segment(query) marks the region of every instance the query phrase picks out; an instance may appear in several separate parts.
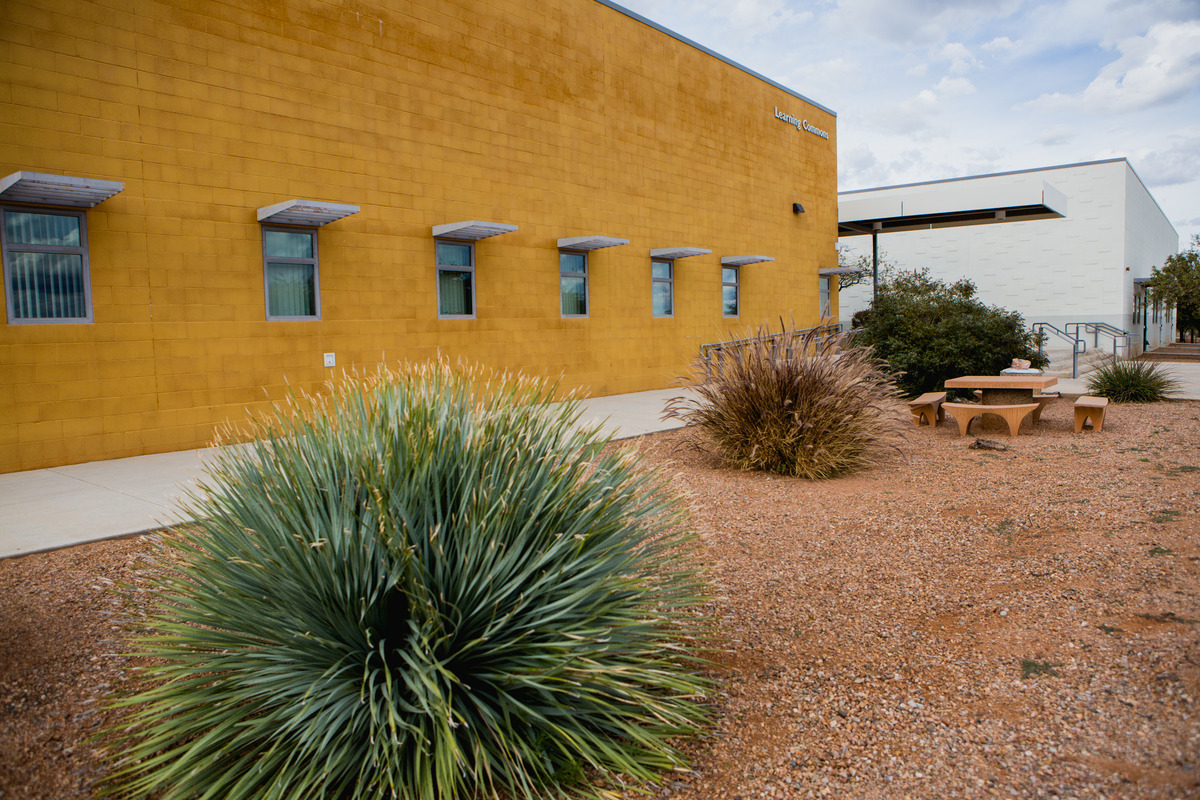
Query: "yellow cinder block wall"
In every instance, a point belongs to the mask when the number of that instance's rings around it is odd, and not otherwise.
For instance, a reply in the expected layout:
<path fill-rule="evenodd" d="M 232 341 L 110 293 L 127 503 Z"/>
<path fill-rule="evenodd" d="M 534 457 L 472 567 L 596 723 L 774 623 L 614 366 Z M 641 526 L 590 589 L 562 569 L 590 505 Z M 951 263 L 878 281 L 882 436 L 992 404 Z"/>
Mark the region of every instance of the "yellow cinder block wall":
<path fill-rule="evenodd" d="M 142 0 L 8 0 L 0 6 L 0 176 L 23 170 L 123 181 L 124 191 L 87 212 L 94 323 L 73 325 L 7 324 L 0 328 L 0 472 L 204 446 L 220 423 L 241 418 L 292 387 L 311 390 L 348 368 L 444 355 L 551 376 L 598 395 L 662 388 L 687 369 L 700 346 L 779 319 L 807 327 L 818 321 L 818 268 L 836 266 L 836 119 L 825 110 L 595 0 L 419 0 L 200 2 Z M 319 229 L 320 321 L 266 321 L 259 209 L 294 197 L 360 205 L 361 212 Z M 476 244 L 476 320 L 438 320 L 432 225 L 468 220 L 512 223 L 520 229 Z M 631 243 L 591 253 L 588 319 L 560 318 L 557 239 L 590 233 L 625 238 Z M 679 246 L 710 248 L 713 253 L 676 261 L 674 318 L 651 316 L 650 249 Z M 742 267 L 740 317 L 721 316 L 721 256 L 770 255 L 775 261 Z M 776 109 L 830 132 L 827 140 L 775 118 Z M 322 366 L 325 352 L 337 353 L 336 369 Z"/>

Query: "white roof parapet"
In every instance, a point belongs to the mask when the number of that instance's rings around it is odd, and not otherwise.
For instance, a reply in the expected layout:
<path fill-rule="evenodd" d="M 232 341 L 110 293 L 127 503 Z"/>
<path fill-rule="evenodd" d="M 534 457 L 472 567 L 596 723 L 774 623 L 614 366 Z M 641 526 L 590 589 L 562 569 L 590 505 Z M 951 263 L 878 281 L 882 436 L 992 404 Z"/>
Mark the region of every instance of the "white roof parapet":
<path fill-rule="evenodd" d="M 650 254 L 652 258 L 658 258 L 671 260 L 675 260 L 700 255 L 705 255 L 710 254 L 713 250 L 693 247 L 674 247 L 672 248 L 665 248 L 651 249 Z"/>
<path fill-rule="evenodd" d="M 0 179 L 0 201 L 29 203 L 80 208 L 91 208 L 124 190 L 124 183 L 114 181 L 20 171 Z"/>
<path fill-rule="evenodd" d="M 740 256 L 728 256 L 720 258 L 722 266 L 742 266 L 755 263 L 771 262 L 775 261 L 774 257 L 759 255 L 744 255 Z"/>
<path fill-rule="evenodd" d="M 630 240 L 600 235 L 589 235 L 576 237 L 562 238 L 558 239 L 557 245 L 559 249 L 582 251 L 588 252 L 604 248 L 628 244 Z"/>
<path fill-rule="evenodd" d="M 493 236 L 518 231 L 518 225 L 494 222 L 476 221 L 459 222 L 436 225 L 432 226 L 432 235 L 436 238 L 450 238 L 471 241 L 476 241 Z"/>
<path fill-rule="evenodd" d="M 258 209 L 257 218 L 260 223 L 265 223 L 319 227 L 359 212 L 360 206 L 313 200 L 294 199 Z"/>
<path fill-rule="evenodd" d="M 881 232 L 919 230 L 993 223 L 1064 218 L 1068 212 L 1068 200 L 1061 191 L 1047 183 L 1027 181 L 1008 185 L 986 177 L 948 181 L 933 189 L 929 184 L 861 191 L 838 196 L 839 237 Z"/>

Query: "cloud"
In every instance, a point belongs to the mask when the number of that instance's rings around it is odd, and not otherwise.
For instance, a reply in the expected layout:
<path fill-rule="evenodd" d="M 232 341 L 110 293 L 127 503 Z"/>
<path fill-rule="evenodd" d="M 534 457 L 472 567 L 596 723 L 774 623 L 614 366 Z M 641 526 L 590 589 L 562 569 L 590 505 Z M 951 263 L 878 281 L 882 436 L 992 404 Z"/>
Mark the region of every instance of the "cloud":
<path fill-rule="evenodd" d="M 979 66 L 979 62 L 965 45 L 961 43 L 949 43 L 942 48 L 940 56 L 943 60 L 950 61 L 950 73 L 954 75 L 963 75 Z"/>
<path fill-rule="evenodd" d="M 994 38 L 979 47 L 997 56 L 1012 57 L 1057 57 L 1097 45 L 1111 49 L 1124 39 L 1144 35 L 1149 24 L 1166 22 L 1185 23 L 1200 18 L 1197 0 L 1041 0 L 1037 3 L 1028 2 L 1015 14 L 986 32 Z"/>
<path fill-rule="evenodd" d="M 731 2 L 724 0 L 718 0 L 709 3 L 710 14 L 715 17 L 727 19 L 735 28 L 757 34 L 772 32 L 779 27 L 797 25 L 811 20 L 814 14 L 810 11 L 795 11 L 788 7 L 786 0 L 735 0 Z"/>
<path fill-rule="evenodd" d="M 949 97 L 969 94 L 975 92 L 975 87 L 969 79 L 960 77 L 954 78 L 947 76 L 942 78 L 934 88 L 934 93 L 939 97 Z"/>
<path fill-rule="evenodd" d="M 1007 55 L 1013 52 L 1019 48 L 1019 43 L 1013 41 L 1006 36 L 1001 36 L 987 42 L 982 45 L 982 49 L 989 52 L 1003 55 Z"/>
<path fill-rule="evenodd" d="M 1021 0 L 958 0 L 951 4 L 943 0 L 837 0 L 836 8 L 828 15 L 828 21 L 835 35 L 857 37 L 865 33 L 877 39 L 905 48 L 924 46 L 933 47 L 945 42 L 953 32 L 973 29 L 994 20 L 1010 17 L 1021 7 Z"/>
<path fill-rule="evenodd" d="M 1122 56 L 1101 69 L 1100 73 L 1082 92 L 1075 94 L 1044 94 L 1027 104 L 1032 108 L 1051 111 L 1081 111 L 1093 113 L 1119 113 L 1137 111 L 1174 102 L 1196 91 L 1200 84 L 1200 20 L 1182 23 L 1155 23 L 1145 35 L 1123 39 L 1117 44 Z"/>
<path fill-rule="evenodd" d="M 858 143 L 845 148 L 839 155 L 839 190 L 849 190 L 905 184 L 949 177 L 964 174 L 959 166 L 943 161 L 930 160 L 931 155 L 941 155 L 924 148 L 904 150 L 883 158 L 878 157 L 870 144 Z"/>
<path fill-rule="evenodd" d="M 814 15 L 811 11 L 793 9 L 787 0 L 695 0 L 686 5 L 686 16 L 695 23 L 703 21 L 709 24 L 699 26 L 712 30 L 711 25 L 716 22 L 716 28 L 724 37 L 760 36 L 776 32 L 780 28 L 798 25 L 811 21 Z M 679 3 L 650 3 L 650 13 L 646 14 L 652 19 L 663 17 L 665 13 L 654 15 L 662 5 L 681 7 Z M 708 42 L 712 46 L 720 47 L 720 42 Z"/>
<path fill-rule="evenodd" d="M 934 87 L 923 89 L 906 100 L 891 104 L 862 123 L 875 130 L 892 135 L 927 140 L 946 135 L 948 131 L 942 126 L 935 126 L 934 121 L 939 115 L 946 99 L 974 93 L 977 89 L 968 78 L 944 76 Z"/>
<path fill-rule="evenodd" d="M 1151 187 L 1178 185 L 1200 179 L 1200 135 L 1187 138 L 1174 138 L 1166 148 L 1149 151 L 1130 159 L 1139 176 Z"/>
<path fill-rule="evenodd" d="M 1076 129 L 1066 125 L 1058 125 L 1044 131 L 1034 139 L 1035 142 L 1045 147 L 1053 147 L 1066 144 L 1070 142 L 1076 138 Z"/>

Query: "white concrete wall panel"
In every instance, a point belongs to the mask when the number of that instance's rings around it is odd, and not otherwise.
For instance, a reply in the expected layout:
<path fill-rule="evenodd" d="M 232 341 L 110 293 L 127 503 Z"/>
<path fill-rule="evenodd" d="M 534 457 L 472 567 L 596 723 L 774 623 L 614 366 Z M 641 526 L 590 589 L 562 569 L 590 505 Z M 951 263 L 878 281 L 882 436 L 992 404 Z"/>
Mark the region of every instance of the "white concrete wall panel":
<path fill-rule="evenodd" d="M 1021 313 L 1027 324 L 1047 322 L 1062 328 L 1067 322 L 1105 322 L 1128 331 L 1132 328 L 1133 278 L 1146 276 L 1179 246 L 1177 234 L 1125 159 L 1119 159 L 1014 173 L 976 177 L 929 184 L 929 193 L 980 206 L 988 195 L 1011 198 L 1045 183 L 1066 196 L 1066 218 L 881 234 L 878 239 L 881 257 L 907 270 L 925 268 L 945 282 L 967 277 L 975 283 L 982 302 Z M 846 320 L 870 303 L 870 286 L 855 286 L 840 292 L 840 318 Z M 913 193 L 913 187 L 892 187 L 842 196 L 862 205 L 904 192 Z M 869 235 L 841 238 L 850 260 L 871 252 Z"/>

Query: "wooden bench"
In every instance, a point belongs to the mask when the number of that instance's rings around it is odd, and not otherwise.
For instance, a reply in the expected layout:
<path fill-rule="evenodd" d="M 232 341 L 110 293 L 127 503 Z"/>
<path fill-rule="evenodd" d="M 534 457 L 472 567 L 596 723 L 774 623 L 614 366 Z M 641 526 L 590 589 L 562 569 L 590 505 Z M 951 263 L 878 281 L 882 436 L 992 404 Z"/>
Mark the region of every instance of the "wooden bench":
<path fill-rule="evenodd" d="M 1047 394 L 1034 394 L 1032 399 L 1038 403 L 1038 408 L 1033 412 L 1032 421 L 1036 426 L 1040 421 L 1040 415 L 1047 404 L 1052 401 L 1060 398 L 1060 394 L 1056 393 L 1049 393 Z"/>
<path fill-rule="evenodd" d="M 990 413 L 1001 417 L 1007 423 L 1010 437 L 1016 437 L 1022 421 L 1038 408 L 1038 403 L 1007 405 L 988 405 L 961 403 L 943 403 L 942 408 L 948 411 L 955 419 L 958 424 L 961 436 L 965 436 L 971 421 L 984 414 Z"/>
<path fill-rule="evenodd" d="M 1094 431 L 1098 432 L 1102 430 L 1105 410 L 1109 402 L 1107 398 L 1084 395 L 1075 400 L 1074 410 L 1075 433 L 1082 432 L 1085 422 L 1090 420 Z"/>
<path fill-rule="evenodd" d="M 908 402 L 914 425 L 919 426 L 923 419 L 928 424 L 935 427 L 944 419 L 942 404 L 946 399 L 948 393 L 944 392 L 928 392 Z"/>

